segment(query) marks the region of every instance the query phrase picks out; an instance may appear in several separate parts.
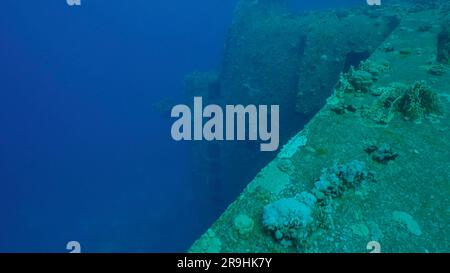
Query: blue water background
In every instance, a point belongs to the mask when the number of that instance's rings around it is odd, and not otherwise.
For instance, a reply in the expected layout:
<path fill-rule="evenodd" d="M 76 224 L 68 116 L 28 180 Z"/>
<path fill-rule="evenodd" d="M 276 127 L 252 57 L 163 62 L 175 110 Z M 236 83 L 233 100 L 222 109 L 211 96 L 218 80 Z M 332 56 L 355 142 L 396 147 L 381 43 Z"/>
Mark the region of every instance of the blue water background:
<path fill-rule="evenodd" d="M 33 1 L 17 0 L 3 0 L 0 8 L 0 252 L 65 252 L 66 242 L 73 240 L 80 241 L 85 252 L 167 252 L 184 251 L 215 219 L 204 211 L 200 199 L 208 193 L 189 179 L 187 144 L 174 142 L 170 137 L 170 120 L 152 109 L 152 104 L 170 96 L 181 97 L 183 90 L 183 77 L 193 71 L 206 71 L 219 68 L 227 29 L 231 22 L 236 0 L 103 0 L 82 0 L 82 7 L 69 7 L 64 0 Z M 301 1 L 297 9 L 320 8 L 343 5 L 343 1 Z M 365 1 L 355 0 L 345 4 L 361 3 Z"/>

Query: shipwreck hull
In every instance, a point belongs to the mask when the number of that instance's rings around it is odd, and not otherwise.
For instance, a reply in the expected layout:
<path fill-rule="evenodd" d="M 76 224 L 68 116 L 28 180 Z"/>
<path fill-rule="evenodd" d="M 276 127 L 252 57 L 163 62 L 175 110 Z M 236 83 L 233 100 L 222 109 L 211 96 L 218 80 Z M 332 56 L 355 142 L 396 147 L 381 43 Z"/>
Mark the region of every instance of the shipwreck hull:
<path fill-rule="evenodd" d="M 283 5 L 273 9 L 274 2 L 270 0 L 270 7 L 255 11 L 238 10 L 226 47 L 224 65 L 214 81 L 220 95 L 211 99 L 211 103 L 224 103 L 279 104 L 282 110 L 280 131 L 283 141 L 291 140 L 272 161 L 260 157 L 259 151 L 236 149 L 219 143 L 213 157 L 218 160 L 221 181 L 228 187 L 234 183 L 246 188 L 212 226 L 191 248 L 189 252 L 366 252 L 367 242 L 374 241 L 380 243 L 384 252 L 445 252 L 449 250 L 450 188 L 450 145 L 449 93 L 450 77 L 448 64 L 438 64 L 438 36 L 446 27 L 443 19 L 449 10 L 443 5 L 422 9 L 408 4 L 388 6 L 377 10 L 354 9 L 345 13 L 334 11 L 315 13 L 299 17 L 285 12 Z M 278 224 L 270 226 L 265 215 L 276 201 L 297 199 L 304 191 L 316 197 L 315 205 L 310 207 L 311 221 L 303 226 Z M 356 186 L 343 186 L 337 191 L 320 191 L 318 184 L 331 169 L 350 165 L 353 161 L 364 166 L 364 181 Z M 404 107 L 412 93 L 429 95 L 440 106 L 419 105 L 415 114 Z M 241 179 L 253 174 L 245 170 L 245 166 L 259 167 L 266 164 L 248 185 Z M 318 20 L 330 29 L 314 28 L 310 23 Z M 194 164 L 202 165 L 208 157 L 200 153 Z M 298 113 L 315 115 L 309 122 Z M 360 75 L 368 76 L 370 82 L 361 81 Z M 338 174 L 340 183 L 349 183 Z M 247 0 L 244 8 L 250 8 Z M 379 151 L 383 156 L 374 156 Z"/>

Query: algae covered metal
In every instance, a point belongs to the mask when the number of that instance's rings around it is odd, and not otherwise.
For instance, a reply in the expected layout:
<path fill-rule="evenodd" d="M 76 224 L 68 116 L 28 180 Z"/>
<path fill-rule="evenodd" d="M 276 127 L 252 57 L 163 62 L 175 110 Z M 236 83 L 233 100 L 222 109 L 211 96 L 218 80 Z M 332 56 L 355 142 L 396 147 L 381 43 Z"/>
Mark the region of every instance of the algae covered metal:
<path fill-rule="evenodd" d="M 298 129 L 276 157 L 263 168 L 222 215 L 191 248 L 189 252 L 368 252 L 367 247 L 376 243 L 382 252 L 448 252 L 450 245 L 450 61 L 449 5 L 443 0 L 417 4 L 417 1 L 397 1 L 382 8 L 329 11 L 301 16 L 287 13 L 276 19 L 279 6 L 262 2 L 263 7 L 251 9 L 248 5 L 259 5 L 254 1 L 241 1 L 241 9 L 234 30 L 245 34 L 246 23 L 257 29 L 262 28 L 260 36 L 269 35 L 279 27 L 286 29 L 286 36 L 296 32 L 297 41 L 282 37 L 274 43 L 280 61 L 268 68 L 263 64 L 260 70 L 247 71 L 235 62 L 242 62 L 242 58 L 235 58 L 236 54 L 259 54 L 261 63 L 265 61 L 263 51 L 272 45 L 269 41 L 256 49 L 230 48 L 226 50 L 223 86 L 235 85 L 240 87 L 225 89 L 257 96 L 262 100 L 272 92 L 277 92 L 279 100 L 287 98 L 294 112 L 309 112 L 302 105 L 316 105 L 321 107 L 304 127 Z M 373 18 L 377 35 L 368 35 L 357 22 L 365 16 Z M 307 27 L 308 21 L 320 16 L 330 30 L 318 31 Z M 230 47 L 237 47 L 235 43 L 257 43 L 256 37 L 236 37 L 232 31 Z M 347 37 L 349 44 L 336 48 L 346 30 L 352 27 L 362 31 Z M 264 82 L 253 83 L 252 78 L 280 73 L 285 75 L 296 74 L 284 78 L 279 75 Z M 239 17 L 244 13 L 254 16 L 268 15 L 250 22 Z M 356 52 L 367 54 L 365 58 L 353 64 Z M 365 41 L 355 46 L 348 46 L 359 39 Z M 274 74 L 266 69 L 275 69 L 282 67 Z M 315 69 L 324 73 L 315 73 Z"/>

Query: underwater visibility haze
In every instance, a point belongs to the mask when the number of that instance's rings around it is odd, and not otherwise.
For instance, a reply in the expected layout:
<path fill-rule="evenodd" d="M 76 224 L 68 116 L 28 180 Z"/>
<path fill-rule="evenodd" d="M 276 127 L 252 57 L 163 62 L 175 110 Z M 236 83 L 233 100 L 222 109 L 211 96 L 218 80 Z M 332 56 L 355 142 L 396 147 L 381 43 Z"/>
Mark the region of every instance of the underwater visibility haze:
<path fill-rule="evenodd" d="M 368 252 L 368 245 L 380 245 L 383 252 L 449 252 L 450 240 L 450 118 L 450 4 L 443 0 L 381 0 L 379 6 L 365 0 L 224 0 L 80 1 L 80 5 L 69 5 L 67 0 L 38 1 L 4 0 L 0 9 L 0 252 L 68 252 L 67 242 L 78 241 L 82 252 L 192 252 L 197 253 L 214 252 Z M 229 106 L 235 105 L 236 123 L 229 126 Z M 263 143 L 276 142 L 275 149 L 265 151 Z M 231 129 L 238 136 L 243 128 L 242 139 L 228 134 Z M 199 112 L 195 105 L 200 97 L 203 107 Z M 242 126 L 239 122 L 239 108 L 242 104 Z M 192 115 L 185 123 L 182 113 Z"/>

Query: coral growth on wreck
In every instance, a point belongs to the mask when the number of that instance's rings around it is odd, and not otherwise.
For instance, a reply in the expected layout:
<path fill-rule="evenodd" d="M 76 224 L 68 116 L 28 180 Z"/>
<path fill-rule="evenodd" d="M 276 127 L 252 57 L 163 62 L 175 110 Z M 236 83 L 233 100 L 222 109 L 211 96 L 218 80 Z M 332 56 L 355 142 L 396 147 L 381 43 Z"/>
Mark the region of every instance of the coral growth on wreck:
<path fill-rule="evenodd" d="M 378 79 L 379 75 L 383 72 L 389 69 L 389 64 L 385 63 L 384 64 L 380 64 L 369 61 L 365 61 L 360 64 L 357 68 L 351 67 L 348 73 L 341 74 L 339 81 L 336 88 L 336 91 L 346 93 L 368 93 L 373 85 Z"/>
<path fill-rule="evenodd" d="M 336 162 L 331 167 L 322 169 L 322 174 L 311 191 L 304 191 L 290 198 L 285 198 L 279 199 L 265 206 L 263 210 L 263 225 L 283 247 L 288 247 L 293 246 L 300 248 L 318 225 L 326 225 L 323 218 L 330 214 L 330 205 L 333 199 L 337 198 L 343 195 L 345 191 L 357 188 L 365 182 L 375 181 L 373 173 L 366 170 L 365 162 L 354 160 L 345 164 L 341 164 Z"/>
<path fill-rule="evenodd" d="M 410 88 L 409 87 L 406 91 L 402 96 L 398 102 L 398 109 L 406 118 L 416 120 L 420 120 L 430 114 L 436 114 L 440 113 L 440 110 L 438 96 L 424 81 L 414 83 Z"/>
<path fill-rule="evenodd" d="M 377 123 L 382 124 L 387 124 L 394 118 L 395 113 L 399 113 L 407 120 L 420 121 L 428 116 L 432 114 L 441 114 L 439 99 L 437 93 L 423 81 L 418 81 L 409 86 L 401 83 L 394 83 L 389 86 L 380 88 L 377 89 L 376 93 L 379 97 L 365 113 L 366 116 Z"/>
<path fill-rule="evenodd" d="M 298 238 L 303 231 L 305 227 L 313 221 L 312 212 L 313 203 L 306 204 L 294 198 L 283 198 L 265 206 L 263 213 L 263 224 L 268 230 L 272 231 L 275 238 L 283 244 L 287 246 L 292 244 L 291 240 Z"/>

